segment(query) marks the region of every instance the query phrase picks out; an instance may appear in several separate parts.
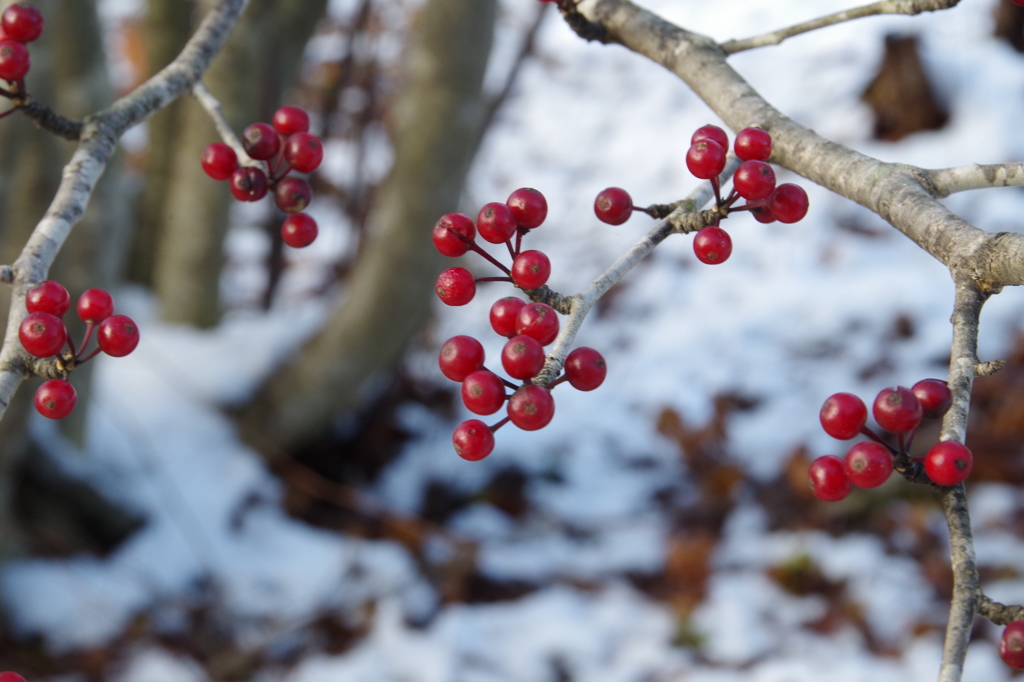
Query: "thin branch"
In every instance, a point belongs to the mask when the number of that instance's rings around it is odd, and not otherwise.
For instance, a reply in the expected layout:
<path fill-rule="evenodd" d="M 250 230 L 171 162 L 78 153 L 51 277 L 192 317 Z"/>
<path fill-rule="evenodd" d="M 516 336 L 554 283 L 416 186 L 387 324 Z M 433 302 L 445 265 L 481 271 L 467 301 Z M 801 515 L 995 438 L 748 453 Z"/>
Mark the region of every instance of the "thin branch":
<path fill-rule="evenodd" d="M 83 128 L 83 121 L 68 119 L 58 114 L 47 106 L 33 99 L 28 93 L 21 95 L 15 95 L 11 98 L 16 108 L 28 118 L 32 120 L 38 128 L 47 131 L 71 141 L 76 141 L 80 139 Z"/>
<path fill-rule="evenodd" d="M 988 619 L 998 625 L 1005 626 L 1012 622 L 1020 620 L 1024 620 L 1024 606 L 1014 605 L 1005 605 L 994 601 L 986 595 L 980 595 L 978 599 L 977 611 L 977 615 Z"/>
<path fill-rule="evenodd" d="M 957 192 L 979 189 L 1010 186 L 1024 186 L 1024 162 L 1005 164 L 993 164 L 989 165 L 973 164 L 952 168 L 930 170 L 926 172 L 939 197 L 944 197 Z"/>
<path fill-rule="evenodd" d="M 264 162 L 251 159 L 246 152 L 240 140 L 235 134 L 223 113 L 222 107 L 219 101 L 209 91 L 201 80 L 192 85 L 192 94 L 211 118 L 218 133 L 223 141 L 231 147 L 235 152 L 240 165 L 257 167 L 269 174 L 268 165 Z"/>

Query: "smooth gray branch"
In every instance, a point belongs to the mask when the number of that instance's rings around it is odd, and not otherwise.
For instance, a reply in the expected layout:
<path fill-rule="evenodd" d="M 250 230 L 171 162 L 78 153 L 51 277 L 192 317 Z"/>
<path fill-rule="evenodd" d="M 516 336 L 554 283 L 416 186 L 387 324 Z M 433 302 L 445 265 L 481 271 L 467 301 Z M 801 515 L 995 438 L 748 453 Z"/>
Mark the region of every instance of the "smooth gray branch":
<path fill-rule="evenodd" d="M 983 165 L 973 164 L 952 168 L 925 171 L 935 191 L 936 196 L 944 197 L 957 192 L 979 189 L 1010 186 L 1024 186 L 1024 163 L 1018 163 Z"/>
<path fill-rule="evenodd" d="M 223 113 L 221 103 L 209 91 L 201 80 L 192 85 L 192 94 L 211 118 L 218 133 L 224 142 L 234 150 L 238 159 L 239 165 L 251 166 L 260 168 L 266 172 L 268 168 L 264 162 L 254 160 L 249 157 L 239 139 L 235 134 Z"/>

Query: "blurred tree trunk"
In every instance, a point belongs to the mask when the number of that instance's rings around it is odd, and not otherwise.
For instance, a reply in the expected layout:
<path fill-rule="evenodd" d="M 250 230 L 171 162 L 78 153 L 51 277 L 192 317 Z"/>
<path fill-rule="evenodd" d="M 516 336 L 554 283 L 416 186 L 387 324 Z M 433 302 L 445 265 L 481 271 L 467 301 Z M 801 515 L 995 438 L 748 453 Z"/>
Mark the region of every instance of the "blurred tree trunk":
<path fill-rule="evenodd" d="M 431 227 L 440 215 L 457 208 L 464 181 L 477 148 L 484 115 L 482 84 L 494 31 L 495 9 L 494 0 L 430 0 L 417 20 L 406 56 L 407 80 L 393 110 L 394 166 L 378 195 L 362 248 L 342 300 L 321 331 L 287 362 L 264 381 L 260 390 L 239 414 L 244 436 L 274 464 L 283 456 L 282 450 L 294 449 L 322 434 L 339 414 L 350 413 L 371 401 L 393 375 L 409 342 L 427 319 L 442 258 L 431 245 Z"/>

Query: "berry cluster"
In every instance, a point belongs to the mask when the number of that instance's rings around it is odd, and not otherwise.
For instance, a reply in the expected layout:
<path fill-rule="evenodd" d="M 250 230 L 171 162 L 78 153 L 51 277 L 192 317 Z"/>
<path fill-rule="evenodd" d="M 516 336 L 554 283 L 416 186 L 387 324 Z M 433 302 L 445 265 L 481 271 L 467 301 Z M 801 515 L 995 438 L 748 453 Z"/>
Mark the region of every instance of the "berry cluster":
<path fill-rule="evenodd" d="M 837 393 L 827 398 L 820 412 L 820 424 L 830 436 L 842 440 L 851 440 L 861 433 L 872 440 L 854 444 L 843 459 L 831 455 L 818 458 L 809 467 L 810 486 L 815 496 L 826 501 L 837 501 L 845 498 L 853 487 L 874 488 L 885 482 L 893 470 L 907 471 L 912 463 L 909 453 L 915 431 L 923 418 L 937 419 L 944 415 L 952 403 L 952 396 L 946 382 L 936 379 L 923 379 L 909 389 L 903 386 L 886 388 L 879 392 L 872 407 L 872 414 L 881 428 L 896 435 L 897 445 L 892 445 L 867 426 L 867 409 L 861 398 L 849 393 Z M 951 486 L 964 481 L 970 473 L 973 460 L 971 452 L 962 444 L 952 441 L 941 441 L 933 446 L 924 457 L 923 468 L 929 479 L 938 485 Z"/>
<path fill-rule="evenodd" d="M 23 80 L 30 68 L 30 54 L 25 44 L 36 40 L 42 33 L 44 21 L 40 11 L 33 6 L 23 3 L 19 3 L 6 8 L 0 16 L 0 78 L 16 85 L 19 92 L 24 91 Z"/>
<path fill-rule="evenodd" d="M 54 281 L 44 281 L 30 290 L 26 296 L 27 315 L 19 327 L 19 339 L 26 352 L 38 358 L 56 357 L 58 368 L 65 378 L 47 380 L 38 389 L 35 396 L 35 405 L 40 414 L 51 419 L 61 419 L 70 414 L 75 406 L 78 396 L 66 377 L 74 368 L 96 356 L 101 351 L 113 357 L 122 357 L 132 352 L 139 343 L 139 332 L 135 322 L 125 315 L 115 315 L 112 297 L 104 290 L 95 288 L 84 291 L 77 303 L 77 314 L 86 324 L 85 335 L 77 350 L 61 318 L 70 307 L 70 297 L 64 286 Z M 88 354 L 84 352 L 95 330 L 98 347 Z"/>
<path fill-rule="evenodd" d="M 323 158 L 323 145 L 318 137 L 309 133 L 309 116 L 302 108 L 283 105 L 273 116 L 272 125 L 261 122 L 251 124 L 243 131 L 242 144 L 246 153 L 252 160 L 266 162 L 268 171 L 257 165 L 240 165 L 235 151 L 228 144 L 217 142 L 206 147 L 201 158 L 202 169 L 214 180 L 229 180 L 231 193 L 239 201 L 258 201 L 272 190 L 277 207 L 288 215 L 281 228 L 283 242 L 295 248 L 305 247 L 315 240 L 318 230 L 315 220 L 303 212 L 312 200 L 311 186 L 303 179 L 288 175 L 293 170 L 302 173 L 311 173 L 319 167 Z"/>

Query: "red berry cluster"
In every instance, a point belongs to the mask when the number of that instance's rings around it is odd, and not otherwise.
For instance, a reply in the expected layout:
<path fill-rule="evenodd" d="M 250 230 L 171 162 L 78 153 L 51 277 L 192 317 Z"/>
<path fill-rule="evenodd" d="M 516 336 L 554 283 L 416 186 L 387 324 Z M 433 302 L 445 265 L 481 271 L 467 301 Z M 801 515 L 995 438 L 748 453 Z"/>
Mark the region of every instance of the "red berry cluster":
<path fill-rule="evenodd" d="M 297 248 L 305 247 L 315 240 L 318 230 L 315 220 L 303 212 L 312 200 L 311 186 L 303 179 L 288 175 L 293 170 L 302 173 L 311 173 L 319 167 L 323 158 L 323 145 L 318 137 L 309 133 L 309 116 L 302 108 L 285 106 L 277 110 L 270 124 L 259 122 L 251 124 L 243 132 L 242 143 L 247 155 L 253 160 L 266 162 L 270 175 L 261 167 L 239 164 L 235 151 L 228 144 L 217 142 L 206 147 L 201 158 L 202 168 L 214 180 L 229 180 L 231 193 L 238 201 L 259 201 L 271 190 L 277 206 L 288 215 L 281 228 L 282 239 L 287 245 Z"/>
<path fill-rule="evenodd" d="M 6 8 L 0 16 L 0 78 L 12 83 L 16 83 L 18 91 L 24 91 L 23 80 L 30 68 L 30 55 L 25 43 L 35 41 L 42 33 L 44 21 L 39 9 L 25 3 L 19 3 Z"/>
<path fill-rule="evenodd" d="M 27 315 L 19 327 L 19 339 L 26 352 L 38 358 L 58 357 L 58 366 L 66 378 L 46 380 L 38 389 L 35 396 L 35 405 L 40 414 L 51 419 L 60 419 L 69 415 L 75 406 L 77 398 L 75 390 L 66 379 L 68 373 L 76 367 L 94 357 L 101 351 L 113 357 L 122 357 L 132 352 L 139 343 L 139 330 L 132 319 L 124 315 L 115 315 L 112 297 L 104 290 L 95 288 L 84 291 L 77 303 L 77 314 L 86 324 L 86 333 L 77 351 L 61 319 L 70 307 L 70 297 L 65 287 L 54 281 L 44 281 L 30 290 L 26 296 Z M 86 355 L 85 350 L 95 330 L 98 347 Z"/>
<path fill-rule="evenodd" d="M 879 392 L 872 407 L 872 414 L 881 428 L 896 435 L 897 445 L 892 445 L 867 426 L 867 409 L 861 398 L 849 393 L 837 393 L 827 398 L 820 412 L 820 424 L 831 437 L 847 441 L 862 433 L 872 440 L 854 444 L 843 459 L 832 455 L 820 457 L 811 464 L 809 470 L 810 485 L 815 496 L 826 501 L 837 501 L 845 498 L 853 487 L 874 488 L 885 482 L 895 468 L 905 472 L 911 463 L 909 453 L 915 431 L 923 418 L 937 419 L 944 415 L 952 403 L 952 396 L 946 382 L 936 379 L 923 379 L 909 389 L 903 386 L 886 388 Z M 929 479 L 938 485 L 949 486 L 962 482 L 970 473 L 973 459 L 970 451 L 962 444 L 952 441 L 941 441 L 933 446 L 924 457 L 923 468 Z"/>

